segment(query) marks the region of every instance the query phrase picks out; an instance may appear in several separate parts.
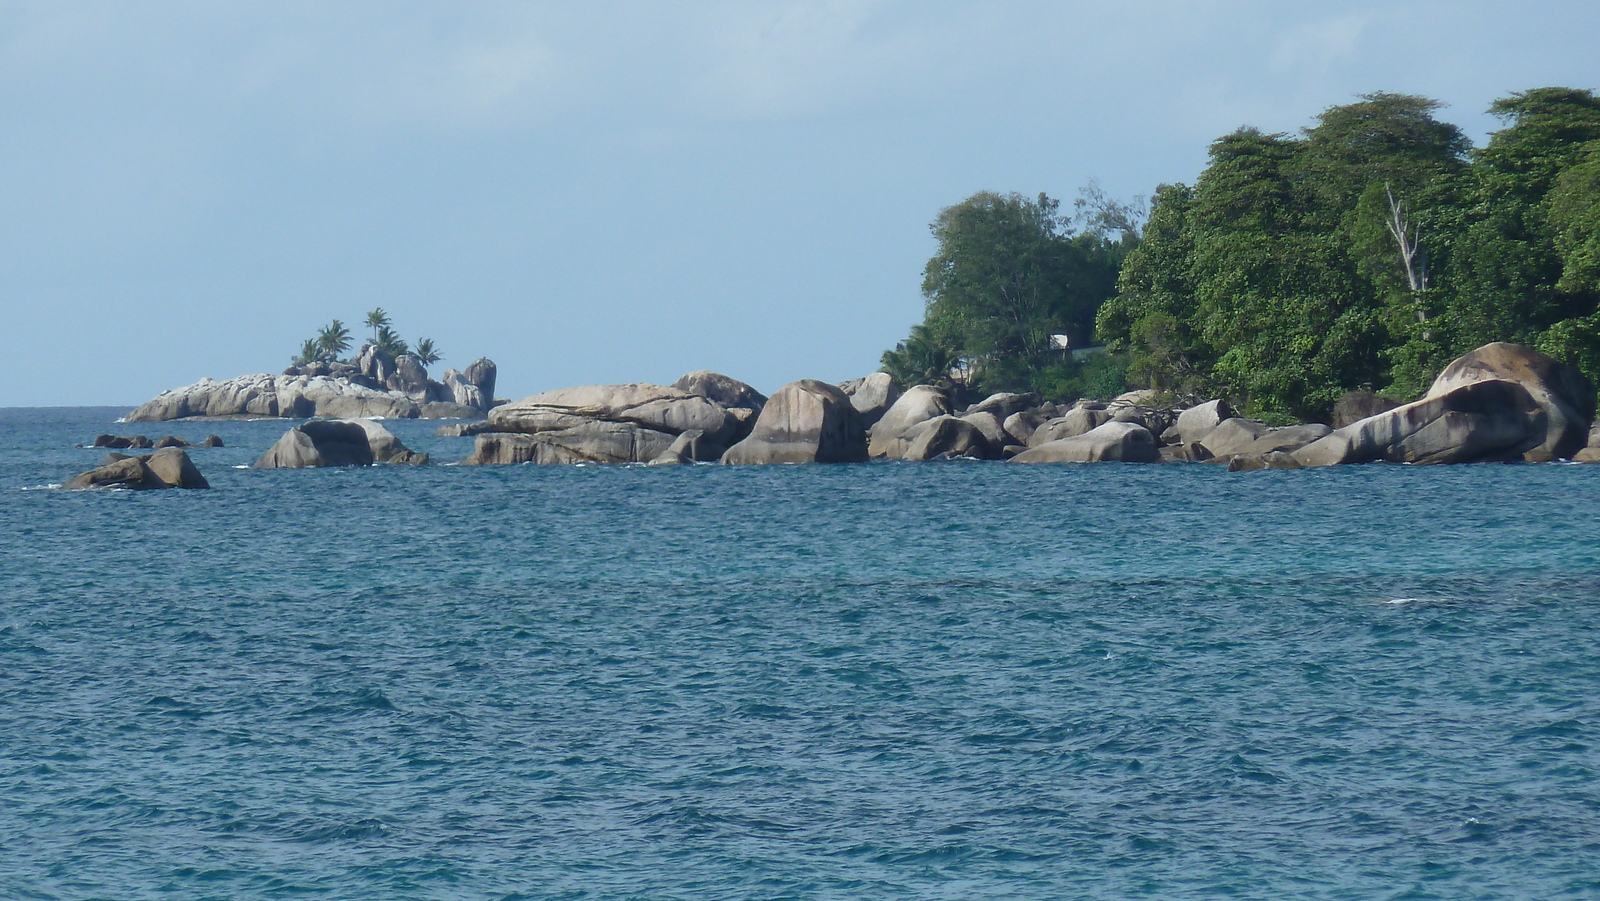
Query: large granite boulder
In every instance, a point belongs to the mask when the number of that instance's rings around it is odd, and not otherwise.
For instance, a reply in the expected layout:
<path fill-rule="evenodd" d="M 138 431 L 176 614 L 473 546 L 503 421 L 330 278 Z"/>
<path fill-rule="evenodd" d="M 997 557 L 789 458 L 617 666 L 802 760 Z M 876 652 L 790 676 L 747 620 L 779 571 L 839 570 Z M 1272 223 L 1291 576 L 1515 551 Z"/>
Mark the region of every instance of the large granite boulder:
<path fill-rule="evenodd" d="M 1172 428 L 1175 432 L 1175 443 L 1185 445 L 1193 444 L 1201 441 L 1223 422 L 1235 416 L 1226 400 L 1216 399 L 1183 410 L 1178 416 Z"/>
<path fill-rule="evenodd" d="M 1561 363 L 1531 348 L 1505 343 L 1491 343 L 1475 349 L 1450 363 L 1434 381 L 1425 398 L 1439 398 L 1474 382 L 1501 379 L 1520 384 L 1545 412 L 1544 432 L 1540 441 L 1527 450 L 1527 459 L 1539 461 L 1570 457 L 1586 446 L 1589 428 L 1595 412 L 1595 388 L 1577 367 Z"/>
<path fill-rule="evenodd" d="M 496 431 L 528 434 L 569 430 L 588 423 L 603 422 L 634 425 L 660 433 L 664 436 L 660 449 L 634 462 L 649 462 L 678 434 L 693 429 L 701 430 L 709 441 L 721 444 L 732 441 L 741 427 L 741 420 L 716 401 L 675 388 L 642 383 L 586 386 L 545 392 L 494 408 L 488 415 L 489 426 Z"/>
<path fill-rule="evenodd" d="M 707 370 L 699 370 L 684 375 L 672 383 L 671 387 L 683 392 L 712 400 L 726 408 L 744 408 L 759 412 L 768 399 L 753 387 L 743 382 L 722 374 Z"/>
<path fill-rule="evenodd" d="M 1162 461 L 1155 435 L 1138 423 L 1109 421 L 1084 434 L 1039 444 L 1011 458 L 1010 462 L 1019 463 L 1134 462 L 1141 463 L 1153 463 Z"/>
<path fill-rule="evenodd" d="M 312 420 L 290 429 L 253 465 L 256 469 L 321 467 L 328 466 L 368 466 L 375 462 L 366 431 L 358 422 L 339 420 Z"/>
<path fill-rule="evenodd" d="M 1044 417 L 1030 410 L 1025 410 L 1006 417 L 1002 424 L 1004 431 L 1014 439 L 1019 445 L 1027 445 L 1035 431 L 1048 420 Z"/>
<path fill-rule="evenodd" d="M 913 427 L 927 421 L 953 412 L 949 397 L 941 389 L 926 385 L 916 385 L 906 390 L 871 428 L 868 445 L 869 457 L 880 458 L 889 456 L 892 444 Z"/>
<path fill-rule="evenodd" d="M 652 466 L 689 464 L 699 462 L 715 462 L 726 449 L 706 441 L 702 432 L 698 430 L 689 430 L 678 435 L 667 449 L 647 463 Z"/>
<path fill-rule="evenodd" d="M 769 398 L 748 437 L 731 447 L 722 457 L 723 464 L 825 463 L 862 462 L 868 458 L 866 435 L 859 414 L 843 391 L 834 385 L 808 379 L 786 385 Z"/>
<path fill-rule="evenodd" d="M 1022 443 L 1006 431 L 1000 417 L 990 410 L 962 414 L 959 418 L 977 429 L 996 453 L 1004 446 Z"/>
<path fill-rule="evenodd" d="M 901 396 L 902 388 L 892 376 L 881 371 L 838 385 L 850 398 L 852 405 L 860 415 L 864 426 L 869 429 L 876 424 Z"/>
<path fill-rule="evenodd" d="M 1235 454 L 1248 452 L 1254 443 L 1269 432 L 1270 428 L 1263 423 L 1238 417 L 1231 417 L 1218 424 L 1197 442 L 1203 446 L 1210 457 L 1224 459 Z"/>
<path fill-rule="evenodd" d="M 1331 433 L 1331 428 L 1318 422 L 1270 429 L 1254 441 L 1249 443 L 1243 450 L 1233 452 L 1238 456 L 1261 456 L 1273 453 L 1288 453 L 1299 449 Z"/>
<path fill-rule="evenodd" d="M 676 436 L 628 422 L 583 420 L 568 428 L 526 433 L 491 432 L 477 435 L 473 453 L 461 462 L 468 465 L 523 464 L 633 463 L 654 461 L 671 447 Z"/>
<path fill-rule="evenodd" d="M 443 383 L 448 393 L 448 401 L 460 407 L 468 408 L 483 412 L 491 406 L 490 399 L 486 397 L 479 386 L 468 381 L 462 373 L 451 367 L 443 373 Z"/>
<path fill-rule="evenodd" d="M 497 365 L 487 357 L 480 357 L 469 364 L 461 374 L 461 381 L 477 388 L 483 399 L 482 409 L 487 409 L 494 404 L 497 375 Z"/>
<path fill-rule="evenodd" d="M 63 488 L 78 490 L 90 488 L 119 488 L 137 490 L 172 488 L 195 489 L 210 488 L 209 484 L 184 451 L 178 448 L 164 448 L 150 455 L 109 459 L 97 468 L 74 477 L 63 484 Z"/>
<path fill-rule="evenodd" d="M 1374 462 L 1447 463 L 1515 460 L 1547 441 L 1547 413 L 1522 384 L 1513 381 L 1499 379 L 1471 381 L 1441 395 L 1431 396 L 1346 426 L 1294 452 L 1295 459 L 1305 466 Z"/>
<path fill-rule="evenodd" d="M 393 374 L 383 381 L 386 387 L 393 391 L 403 393 L 420 404 L 429 402 L 428 389 L 430 384 L 426 370 L 418 358 L 410 354 L 402 354 L 395 359 Z"/>

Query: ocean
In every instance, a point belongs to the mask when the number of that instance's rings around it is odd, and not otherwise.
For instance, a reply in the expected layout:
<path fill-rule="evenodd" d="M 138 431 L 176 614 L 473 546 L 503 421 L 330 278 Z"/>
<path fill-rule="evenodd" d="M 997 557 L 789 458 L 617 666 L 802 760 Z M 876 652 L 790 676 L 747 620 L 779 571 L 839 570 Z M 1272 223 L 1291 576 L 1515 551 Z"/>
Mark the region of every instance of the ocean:
<path fill-rule="evenodd" d="M 433 437 L 434 422 L 388 424 L 433 466 L 284 471 L 245 468 L 289 427 L 283 422 L 115 424 L 126 408 L 0 409 L 0 899 L 689 899 L 1556 899 L 1600 896 L 1600 465 L 1371 466 L 1231 474 L 1207 465 L 1015 466 L 969 462 L 782 467 L 460 467 L 472 439 Z M 211 491 L 69 492 L 52 487 L 97 464 L 104 451 L 74 448 L 101 433 L 223 437 L 226 447 L 189 451 Z"/>

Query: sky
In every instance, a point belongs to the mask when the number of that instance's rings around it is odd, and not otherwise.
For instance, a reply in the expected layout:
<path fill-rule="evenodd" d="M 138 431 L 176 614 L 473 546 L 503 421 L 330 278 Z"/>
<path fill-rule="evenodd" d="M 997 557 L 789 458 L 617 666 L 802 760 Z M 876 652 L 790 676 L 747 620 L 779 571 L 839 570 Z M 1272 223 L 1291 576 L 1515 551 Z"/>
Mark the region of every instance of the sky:
<path fill-rule="evenodd" d="M 445 356 L 432 375 L 487 355 L 499 365 L 499 395 L 513 398 L 575 384 L 670 381 L 695 368 L 722 371 L 769 393 L 800 377 L 837 382 L 863 375 L 922 317 L 921 268 L 936 248 L 927 226 L 942 209 L 982 189 L 1072 199 L 1091 180 L 1123 200 L 1197 177 L 1211 141 L 1242 126 L 1295 134 L 1323 110 L 1374 90 L 1422 94 L 1449 104 L 1441 114 L 1480 143 L 1498 124 L 1483 111 L 1498 96 L 1550 84 L 1600 90 L 1600 5 L 1589 2 L 944 2 L 940 0 L 680 0 L 676 2 L 90 2 L 0 2 L 0 330 L 7 361 L 0 406 L 137 404 L 170 387 L 285 368 L 303 340 L 335 317 L 353 326 L 381 306 L 405 339 L 432 338 Z"/>

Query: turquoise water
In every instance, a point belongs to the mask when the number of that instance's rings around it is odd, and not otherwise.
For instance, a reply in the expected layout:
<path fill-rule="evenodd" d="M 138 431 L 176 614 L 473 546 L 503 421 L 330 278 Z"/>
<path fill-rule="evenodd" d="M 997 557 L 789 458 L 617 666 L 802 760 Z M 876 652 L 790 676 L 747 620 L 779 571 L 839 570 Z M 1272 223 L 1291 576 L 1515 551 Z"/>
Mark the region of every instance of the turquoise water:
<path fill-rule="evenodd" d="M 96 464 L 103 451 L 78 449 L 125 409 L 0 410 L 0 898 L 765 899 L 790 898 L 1596 898 L 1600 885 L 1600 466 L 1369 467 L 1229 474 L 1214 466 L 1016 466 L 970 463 L 751 468 L 535 467 L 264 471 L 242 470 L 287 428 L 280 422 L 141 425 L 145 434 L 222 435 L 228 447 L 191 451 L 211 492 L 67 492 L 46 488 Z M 447 461 L 466 455 L 471 440 L 432 438 L 433 423 L 392 424 L 408 445 Z"/>

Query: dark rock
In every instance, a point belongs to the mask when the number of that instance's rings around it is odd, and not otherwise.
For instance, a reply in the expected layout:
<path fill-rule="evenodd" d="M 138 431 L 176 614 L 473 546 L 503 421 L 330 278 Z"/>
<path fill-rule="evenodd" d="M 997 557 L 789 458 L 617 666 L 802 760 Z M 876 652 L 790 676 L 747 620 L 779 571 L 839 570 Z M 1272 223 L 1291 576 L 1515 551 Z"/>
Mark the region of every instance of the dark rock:
<path fill-rule="evenodd" d="M 153 446 L 157 449 L 162 449 L 171 447 L 180 448 L 187 448 L 192 446 L 188 441 L 176 436 L 169 435 L 155 441 Z"/>
<path fill-rule="evenodd" d="M 209 448 L 224 447 L 223 439 L 213 433 L 205 438 L 201 445 L 203 447 Z"/>
<path fill-rule="evenodd" d="M 328 466 L 369 466 L 375 462 L 373 450 L 368 440 L 367 431 L 357 422 L 334 420 L 312 420 L 291 429 L 253 465 L 256 469 L 321 467 Z"/>
<path fill-rule="evenodd" d="M 136 490 L 171 488 L 198 489 L 209 488 L 209 484 L 194 466 L 184 451 L 177 448 L 166 448 L 147 456 L 108 455 L 106 463 L 97 469 L 81 474 L 66 482 L 63 487 L 68 489 L 105 488 L 113 487 Z"/>

